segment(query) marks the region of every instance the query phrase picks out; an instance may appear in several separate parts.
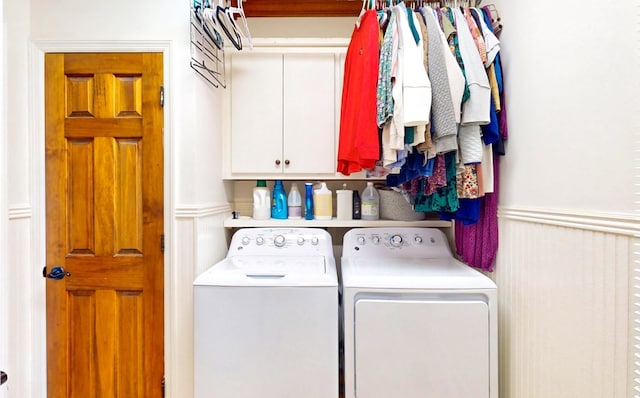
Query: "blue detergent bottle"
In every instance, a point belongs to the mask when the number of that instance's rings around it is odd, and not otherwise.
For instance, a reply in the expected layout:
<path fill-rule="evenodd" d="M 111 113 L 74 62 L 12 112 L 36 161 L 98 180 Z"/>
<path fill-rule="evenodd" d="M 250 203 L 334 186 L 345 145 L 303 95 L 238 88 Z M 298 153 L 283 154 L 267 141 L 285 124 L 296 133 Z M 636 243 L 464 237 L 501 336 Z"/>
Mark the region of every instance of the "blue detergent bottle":
<path fill-rule="evenodd" d="M 305 183 L 305 220 L 314 220 L 314 214 L 313 187 L 313 183 Z"/>
<path fill-rule="evenodd" d="M 276 219 L 288 219 L 287 199 L 287 195 L 283 185 L 282 180 L 276 180 L 275 185 L 273 192 L 271 214 L 271 218 Z"/>

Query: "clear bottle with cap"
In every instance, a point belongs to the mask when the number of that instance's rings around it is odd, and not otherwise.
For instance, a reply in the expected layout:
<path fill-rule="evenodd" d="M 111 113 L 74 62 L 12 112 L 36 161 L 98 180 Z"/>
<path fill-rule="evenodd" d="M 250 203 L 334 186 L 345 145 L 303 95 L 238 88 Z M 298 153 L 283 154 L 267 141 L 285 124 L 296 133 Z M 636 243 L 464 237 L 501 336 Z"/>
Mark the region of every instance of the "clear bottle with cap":
<path fill-rule="evenodd" d="M 379 195 L 372 182 L 367 182 L 367 186 L 363 192 L 361 200 L 361 216 L 362 220 L 379 220 Z"/>
<path fill-rule="evenodd" d="M 253 219 L 258 220 L 266 220 L 270 218 L 271 214 L 271 204 L 270 191 L 267 185 L 265 180 L 258 180 L 256 187 L 253 188 Z"/>
<path fill-rule="evenodd" d="M 288 202 L 287 200 L 288 208 L 288 219 L 302 219 L 302 205 L 301 196 L 296 183 L 292 183 L 288 196 Z"/>
<path fill-rule="evenodd" d="M 325 182 L 322 182 L 319 189 L 314 190 L 314 218 L 318 220 L 331 220 L 333 211 L 332 204 L 332 191 L 328 189 L 328 188 Z"/>

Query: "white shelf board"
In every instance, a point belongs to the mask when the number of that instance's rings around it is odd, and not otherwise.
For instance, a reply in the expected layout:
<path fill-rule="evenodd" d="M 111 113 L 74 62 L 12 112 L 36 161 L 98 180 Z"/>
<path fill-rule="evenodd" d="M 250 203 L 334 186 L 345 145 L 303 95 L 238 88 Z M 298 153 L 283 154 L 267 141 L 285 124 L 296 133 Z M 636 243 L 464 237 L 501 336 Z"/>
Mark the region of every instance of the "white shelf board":
<path fill-rule="evenodd" d="M 224 228 L 231 228 L 262 227 L 304 227 L 327 228 L 345 228 L 368 227 L 423 227 L 444 228 L 452 226 L 452 222 L 439 220 L 404 221 L 388 220 L 377 220 L 373 221 L 363 220 L 337 220 L 335 217 L 330 220 L 288 220 L 271 219 L 265 220 L 255 220 L 250 217 L 242 216 L 237 219 L 229 218 L 224 221 Z"/>

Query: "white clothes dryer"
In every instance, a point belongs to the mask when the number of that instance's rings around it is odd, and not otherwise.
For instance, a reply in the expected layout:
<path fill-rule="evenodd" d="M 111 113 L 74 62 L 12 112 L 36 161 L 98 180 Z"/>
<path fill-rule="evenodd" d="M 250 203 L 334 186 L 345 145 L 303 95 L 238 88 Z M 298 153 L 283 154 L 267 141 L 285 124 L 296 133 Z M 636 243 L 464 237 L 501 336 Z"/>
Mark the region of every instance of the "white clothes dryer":
<path fill-rule="evenodd" d="M 280 398 L 284 397 L 337 398 L 339 393 L 338 280 L 330 235 L 325 230 L 309 228 L 254 228 L 237 230 L 233 236 L 227 257 L 200 275 L 194 283 L 194 398 Z"/>
<path fill-rule="evenodd" d="M 489 278 L 455 259 L 452 255 L 444 233 L 438 229 L 422 228 L 362 228 L 349 230 L 343 238 L 342 271 L 344 343 L 345 398 L 387 398 L 391 397 L 414 398 L 498 398 L 497 313 L 497 287 Z"/>

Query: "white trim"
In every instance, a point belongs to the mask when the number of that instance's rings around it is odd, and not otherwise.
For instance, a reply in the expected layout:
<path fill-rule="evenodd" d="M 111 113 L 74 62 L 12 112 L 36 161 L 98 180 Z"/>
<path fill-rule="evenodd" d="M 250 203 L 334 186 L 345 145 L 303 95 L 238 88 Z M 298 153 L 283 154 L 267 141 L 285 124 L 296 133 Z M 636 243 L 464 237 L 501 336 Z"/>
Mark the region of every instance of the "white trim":
<path fill-rule="evenodd" d="M 347 48 L 351 39 L 345 38 L 301 38 L 253 38 L 252 43 L 254 48 L 273 47 L 281 48 L 296 47 L 301 47 L 307 49 L 311 47 L 316 48 Z"/>
<path fill-rule="evenodd" d="M 164 85 L 166 93 L 170 93 L 172 72 L 171 66 L 172 46 L 171 41 L 57 41 L 37 40 L 30 42 L 29 63 L 29 110 L 30 120 L 29 129 L 31 146 L 30 150 L 31 168 L 30 172 L 31 180 L 33 224 L 32 234 L 33 250 L 33 261 L 32 268 L 42 267 L 46 260 L 45 223 L 44 123 L 44 54 L 54 52 L 163 52 Z M 178 270 L 175 269 L 176 260 L 173 256 L 172 244 L 174 237 L 175 223 L 173 205 L 175 190 L 174 140 L 172 119 L 173 99 L 171 95 L 167 95 L 164 108 L 164 220 L 166 245 L 164 266 L 165 270 L 165 367 L 167 386 L 171 383 L 171 359 L 180 354 L 173 352 L 173 326 L 176 312 L 172 307 L 175 292 L 174 283 Z M 32 361 L 34 365 L 31 376 L 33 383 L 35 396 L 46 397 L 46 323 L 44 301 L 46 295 L 44 284 L 38 284 L 34 289 L 34 300 L 32 304 L 33 320 Z"/>
<path fill-rule="evenodd" d="M 3 21 L 3 28 L 0 32 L 0 174 L 0 215 L 0 260 L 0 370 L 7 372 L 11 378 L 11 374 L 8 363 L 9 359 L 8 351 L 9 347 L 8 336 L 8 329 L 9 321 L 7 308 L 10 306 L 8 294 L 8 252 L 7 248 L 8 244 L 8 219 L 4 216 L 8 211 L 8 193 L 7 134 L 8 130 L 7 125 L 6 90 L 5 86 L 6 76 L 5 68 L 6 62 L 6 57 L 4 27 L 5 25 Z M 4 398 L 8 396 L 8 388 L 9 382 L 0 388 L 0 397 Z M 0 0 L 0 20 L 4 21 L 4 0 Z"/>
<path fill-rule="evenodd" d="M 32 208 L 27 204 L 17 206 L 13 206 L 9 207 L 8 212 L 8 219 L 11 220 L 30 218 L 32 217 Z"/>
<path fill-rule="evenodd" d="M 629 347 L 628 352 L 628 373 L 627 396 L 640 397 L 640 277 L 640 239 L 636 239 L 633 244 L 631 269 L 629 279 L 629 324 L 630 326 L 628 343 Z M 640 115 L 636 111 L 633 118 L 634 149 L 634 183 L 635 187 L 634 198 L 635 211 L 636 215 L 640 216 Z M 640 0 L 636 0 L 635 37 L 636 44 L 634 53 L 635 71 L 640 67 Z M 640 89 L 640 82 L 637 78 L 632 80 L 634 85 L 634 93 Z"/>
<path fill-rule="evenodd" d="M 190 205 L 179 207 L 175 209 L 175 218 L 198 218 L 217 215 L 221 214 L 225 214 L 230 215 L 231 207 L 229 203 L 218 203 L 220 204 L 204 205 Z"/>
<path fill-rule="evenodd" d="M 640 217 L 630 214 L 620 214 L 602 213 L 590 211 L 581 211 L 561 209 L 549 209 L 525 207 L 500 207 L 498 211 L 499 218 L 543 224 L 548 224 L 558 226 L 610 233 L 614 234 L 632 236 L 640 236 Z"/>

